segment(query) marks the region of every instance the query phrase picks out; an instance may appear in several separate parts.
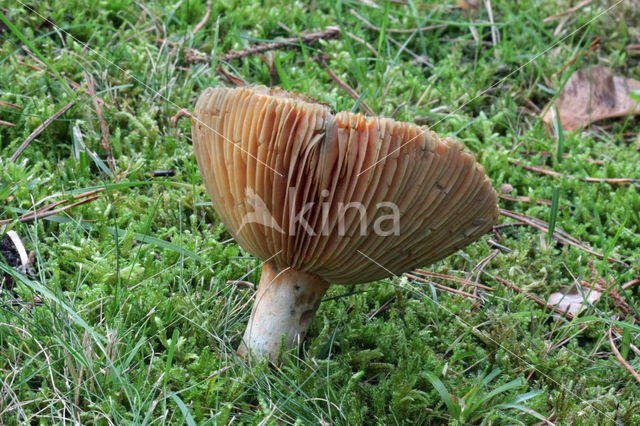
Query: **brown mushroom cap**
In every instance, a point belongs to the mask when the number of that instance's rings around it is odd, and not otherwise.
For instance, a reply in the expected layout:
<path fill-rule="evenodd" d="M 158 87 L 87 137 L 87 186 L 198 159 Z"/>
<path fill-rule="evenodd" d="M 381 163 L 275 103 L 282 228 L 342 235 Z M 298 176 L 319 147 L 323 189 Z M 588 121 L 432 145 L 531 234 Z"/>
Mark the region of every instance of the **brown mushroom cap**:
<path fill-rule="evenodd" d="M 315 275 L 330 283 L 360 283 L 373 281 L 432 263 L 469 244 L 491 229 L 498 214 L 497 196 L 483 168 L 461 144 L 450 138 L 441 139 L 427 127 L 386 118 L 341 112 L 334 115 L 327 106 L 302 95 L 261 86 L 249 88 L 209 88 L 199 97 L 193 117 L 193 145 L 207 190 L 221 219 L 237 242 L 252 255 L 276 265 Z"/>

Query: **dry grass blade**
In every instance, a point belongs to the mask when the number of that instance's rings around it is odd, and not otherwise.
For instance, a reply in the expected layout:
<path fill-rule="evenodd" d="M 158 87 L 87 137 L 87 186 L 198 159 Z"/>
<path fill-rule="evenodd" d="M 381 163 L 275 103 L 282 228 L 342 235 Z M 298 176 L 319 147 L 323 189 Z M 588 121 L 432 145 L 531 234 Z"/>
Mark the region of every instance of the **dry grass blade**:
<path fill-rule="evenodd" d="M 640 376 L 632 367 L 622 356 L 615 345 L 613 340 L 611 327 L 608 332 L 608 336 L 611 348 L 614 354 L 618 360 L 624 367 L 633 377 L 640 384 Z"/>
<path fill-rule="evenodd" d="M 582 8 L 590 4 L 593 0 L 585 0 L 573 7 L 562 12 L 558 14 L 547 17 L 542 22 L 546 23 L 561 19 L 561 18 L 573 15 L 577 11 Z"/>
<path fill-rule="evenodd" d="M 519 213 L 504 209 L 500 209 L 500 213 L 501 215 L 515 219 L 528 225 L 545 233 L 549 232 L 548 224 L 545 222 L 535 218 Z M 605 256 L 587 247 L 580 241 L 556 227 L 553 238 L 560 242 L 571 245 L 595 256 L 600 259 L 604 259 Z M 630 266 L 626 263 L 614 258 L 608 257 L 607 260 L 627 267 Z"/>
<path fill-rule="evenodd" d="M 105 152 L 111 153 L 111 147 L 110 143 L 109 138 L 110 133 L 109 128 L 104 118 L 100 104 L 96 95 L 95 88 L 95 81 L 94 77 L 90 74 L 84 70 L 84 76 L 87 83 L 89 94 L 91 96 L 94 108 L 100 124 L 102 137 L 102 141 L 101 145 Z"/>
<path fill-rule="evenodd" d="M 202 19 L 194 28 L 192 32 L 193 36 L 194 35 L 201 29 L 205 26 L 209 19 L 211 14 L 213 4 L 210 0 L 207 4 L 207 9 L 205 14 Z"/>
<path fill-rule="evenodd" d="M 2 125 L 10 127 L 15 127 L 15 124 L 7 121 L 1 120 L 0 121 L 0 125 Z"/>
<path fill-rule="evenodd" d="M 71 101 L 55 113 L 34 130 L 13 154 L 9 160 L 14 163 L 21 154 L 35 138 L 36 138 L 57 119 L 76 104 L 76 101 Z"/>

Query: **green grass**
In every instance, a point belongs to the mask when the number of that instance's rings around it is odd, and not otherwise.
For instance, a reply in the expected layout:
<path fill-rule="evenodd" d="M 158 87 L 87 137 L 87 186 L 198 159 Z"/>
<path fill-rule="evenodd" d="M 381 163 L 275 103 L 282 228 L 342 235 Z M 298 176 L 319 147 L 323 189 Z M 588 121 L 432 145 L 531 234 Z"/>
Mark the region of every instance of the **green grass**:
<path fill-rule="evenodd" d="M 573 322 L 556 316 L 490 277 L 502 277 L 544 300 L 578 280 L 590 280 L 589 259 L 606 282 L 611 279 L 630 306 L 640 308 L 639 285 L 625 292 L 620 285 L 640 275 L 640 195 L 637 187 L 587 183 L 578 179 L 541 176 L 510 164 L 510 159 L 580 177 L 639 178 L 640 155 L 634 148 L 639 119 L 608 120 L 610 127 L 573 134 L 558 128 L 559 140 L 549 135 L 526 99 L 543 108 L 574 71 L 594 64 L 612 67 L 616 74 L 640 80 L 640 56 L 624 47 L 640 41 L 640 9 L 624 1 L 600 17 L 614 3 L 596 2 L 572 15 L 558 36 L 553 35 L 558 22 L 543 23 L 544 18 L 570 8 L 569 2 L 491 2 L 500 42 L 493 47 L 487 10 L 465 12 L 449 3 L 329 2 L 214 2 L 209 23 L 193 36 L 192 30 L 205 14 L 206 4 L 195 0 L 143 2 L 128 0 L 97 2 L 59 1 L 4 4 L 13 27 L 0 33 L 0 100 L 23 106 L 22 111 L 0 105 L 0 118 L 16 127 L 0 126 L 0 219 L 13 218 L 61 197 L 37 203 L 54 194 L 71 195 L 106 187 L 101 199 L 33 223 L 14 222 L 0 227 L 0 235 L 13 228 L 35 254 L 35 276 L 27 277 L 0 261 L 0 271 L 14 276 L 13 289 L 0 289 L 0 419 L 6 424 L 79 422 L 89 424 L 207 423 L 306 424 L 534 423 L 548 417 L 556 424 L 640 423 L 639 385 L 613 355 L 606 335 L 613 325 L 619 349 L 633 368 L 640 372 L 640 327 L 622 315 L 610 293 Z M 172 128 L 168 119 L 183 107 L 191 108 L 204 87 L 223 84 L 212 63 L 187 64 L 183 52 L 156 43 L 163 38 L 216 55 L 257 43 L 338 24 L 344 33 L 340 38 L 276 52 L 274 62 L 280 84 L 322 100 L 337 110 L 358 110 L 362 101 L 387 117 L 405 100 L 395 119 L 427 123 L 442 135 L 454 136 L 474 152 L 497 188 L 508 182 L 516 194 L 553 201 L 553 206 L 500 201 L 501 206 L 549 222 L 552 234 L 564 230 L 599 252 L 626 259 L 629 267 L 606 263 L 574 247 L 558 244 L 530 227 L 503 228 L 500 243 L 510 249 L 487 262 L 479 281 L 494 288 L 479 303 L 403 277 L 361 286 L 333 286 L 323 302 L 300 352 L 284 354 L 279 369 L 263 364 L 250 366 L 234 355 L 251 310 L 252 291 L 228 280 L 259 281 L 261 263 L 238 247 L 212 210 L 193 155 L 189 119 Z M 435 272 L 475 278 L 474 267 L 494 250 L 487 237 L 429 268 Z M 110 133 L 114 164 L 110 165 L 101 146 L 102 133 L 90 96 L 71 87 L 64 76 L 87 87 L 83 72 L 94 75 L 97 94 L 112 108 L 102 108 Z M 275 77 L 261 58 L 254 56 L 222 65 L 251 84 L 270 84 Z M 8 159 L 37 126 L 76 97 L 78 103 L 34 140 L 13 165 Z M 325 54 L 329 67 L 362 96 L 356 102 L 337 87 L 314 57 Z M 585 51 L 595 36 L 602 38 L 601 47 L 554 76 L 572 57 Z M 445 24 L 428 31 L 401 34 L 390 30 Z M 152 178 L 153 170 L 176 169 L 175 177 Z M 552 152 L 552 157 L 520 155 L 527 150 Z M 22 46 L 28 45 L 46 66 L 27 56 Z M 378 54 L 346 35 L 346 31 L 368 42 Z M 470 28 L 475 28 L 483 43 L 476 43 Z M 362 18 L 383 30 L 370 31 Z"/>

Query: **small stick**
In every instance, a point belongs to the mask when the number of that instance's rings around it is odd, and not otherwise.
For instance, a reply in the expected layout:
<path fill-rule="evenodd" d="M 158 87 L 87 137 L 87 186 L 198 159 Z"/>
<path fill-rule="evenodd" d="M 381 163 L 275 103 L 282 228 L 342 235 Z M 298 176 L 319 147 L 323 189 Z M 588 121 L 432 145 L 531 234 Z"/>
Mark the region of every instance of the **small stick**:
<path fill-rule="evenodd" d="M 408 101 L 404 101 L 396 107 L 393 111 L 390 116 L 390 118 L 394 118 L 395 116 L 399 111 L 402 108 L 408 104 Z"/>
<path fill-rule="evenodd" d="M 213 3 L 210 0 L 207 4 L 207 9 L 205 14 L 202 19 L 194 28 L 192 32 L 194 36 L 199 30 L 203 28 L 209 19 L 210 17 Z"/>
<path fill-rule="evenodd" d="M 301 43 L 310 44 L 320 39 L 327 39 L 336 38 L 340 33 L 340 28 L 337 26 L 330 26 L 321 31 L 309 33 L 301 33 L 299 37 L 295 37 L 278 40 L 266 43 L 261 43 L 257 45 L 237 51 L 232 50 L 224 54 L 220 55 L 219 60 L 227 62 L 235 59 L 239 59 L 261 53 L 278 49 L 289 46 L 297 46 Z M 191 48 L 185 48 L 185 56 L 190 63 L 211 62 L 211 57 L 205 53 Z M 171 47 L 176 44 L 159 38 L 156 42 L 163 43 L 168 43 Z"/>
<path fill-rule="evenodd" d="M 583 177 L 579 177 L 571 175 L 566 175 L 559 172 L 538 167 L 530 166 L 509 159 L 510 163 L 530 171 L 554 177 L 574 178 L 591 183 L 605 183 L 613 185 L 623 185 L 634 184 L 635 186 L 639 186 L 640 179 L 626 178 L 605 178 Z"/>
<path fill-rule="evenodd" d="M 502 251 L 506 253 L 510 253 L 512 250 L 505 246 L 498 243 L 497 242 L 490 239 L 489 238 L 488 243 L 489 245 L 493 246 Z"/>
<path fill-rule="evenodd" d="M 17 159 L 21 154 L 35 138 L 36 138 L 57 119 L 67 111 L 75 105 L 76 101 L 72 101 L 64 106 L 45 121 L 33 131 L 11 157 L 10 161 L 15 163 Z"/>
<path fill-rule="evenodd" d="M 191 113 L 185 108 L 181 108 L 175 115 L 171 117 L 169 121 L 171 126 L 174 127 L 177 125 L 177 121 L 182 118 L 185 117 L 191 117 Z"/>
<path fill-rule="evenodd" d="M 541 22 L 545 23 L 552 22 L 552 21 L 561 19 L 563 17 L 572 15 L 577 11 L 582 8 L 590 4 L 592 0 L 585 0 L 583 1 L 577 5 L 558 14 L 550 16 L 546 18 Z"/>
<path fill-rule="evenodd" d="M 640 384 L 640 376 L 632 367 L 622 356 L 615 345 L 612 335 L 611 328 L 609 328 L 608 335 L 609 340 L 611 348 L 614 354 L 618 360 L 624 367 L 634 378 Z"/>
<path fill-rule="evenodd" d="M 99 188 L 94 190 L 79 194 L 73 196 L 74 199 L 76 199 L 88 197 L 98 193 L 102 192 L 106 190 L 106 188 Z"/>
<path fill-rule="evenodd" d="M 529 197 L 525 196 L 518 196 L 514 197 L 502 194 L 499 194 L 498 197 L 505 200 L 509 201 L 518 202 L 531 203 L 532 201 L 533 200 Z M 551 200 L 542 199 L 538 199 L 537 198 L 536 203 L 540 205 L 544 205 L 551 206 L 552 203 Z M 564 206 L 559 207 L 564 209 Z"/>
<path fill-rule="evenodd" d="M 44 213 L 40 214 L 32 212 L 27 213 L 19 217 L 18 220 L 23 223 L 31 222 L 37 219 L 45 218 L 67 210 L 73 207 L 91 202 L 103 197 L 100 195 L 91 197 L 87 198 L 68 205 L 54 210 L 44 211 Z M 0 220 L 0 224 L 4 224 L 11 223 L 14 219 L 7 219 L 3 220 Z M 60 201 L 58 204 L 62 204 Z"/>
<path fill-rule="evenodd" d="M 320 55 L 319 60 L 320 64 L 335 83 L 349 95 L 353 100 L 357 102 L 360 97 L 360 95 L 337 75 L 330 69 L 324 57 Z M 365 113 L 371 116 L 376 116 L 375 112 L 371 109 L 365 101 L 360 102 L 360 106 Z"/>
<path fill-rule="evenodd" d="M 441 279 L 460 283 L 462 284 L 480 288 L 484 290 L 491 291 L 495 291 L 494 288 L 465 279 L 449 275 L 441 274 L 419 269 L 417 269 L 412 271 L 413 274 L 417 274 L 428 277 Z"/>
<path fill-rule="evenodd" d="M 0 106 L 1 106 L 13 109 L 22 110 L 23 108 L 24 107 L 15 104 L 0 100 Z"/>
<path fill-rule="evenodd" d="M 598 47 L 600 42 L 600 39 L 597 35 L 594 39 L 584 52 L 584 53 L 581 52 L 577 54 L 566 64 L 558 71 L 554 74 L 554 76 L 560 74 L 567 68 L 577 61 L 581 56 L 586 56 Z"/>
<path fill-rule="evenodd" d="M 236 86 L 239 87 L 247 86 L 247 84 L 245 80 L 240 77 L 237 76 L 220 65 L 218 65 L 216 72 L 218 72 L 224 76 L 227 81 Z"/>
<path fill-rule="evenodd" d="M 627 51 L 628 50 L 640 50 L 640 44 L 630 44 L 626 46 Z"/>
<path fill-rule="evenodd" d="M 528 293 L 509 281 L 497 276 L 494 276 L 484 271 L 483 272 L 495 280 L 503 284 L 519 293 L 524 295 L 538 304 L 559 314 L 565 317 L 570 320 L 574 318 L 574 315 L 567 311 L 563 311 L 556 306 L 547 304 L 543 299 L 538 298 L 538 297 Z"/>
<path fill-rule="evenodd" d="M 548 225 L 546 222 L 518 213 L 504 209 L 500 209 L 500 214 L 523 222 L 528 225 L 545 233 L 548 233 Z M 556 228 L 556 232 L 554 233 L 553 238 L 561 242 L 564 242 L 595 256 L 600 259 L 604 259 L 605 256 L 587 247 L 583 246 L 581 242 L 563 231 Z M 627 267 L 629 266 L 627 263 L 608 256 L 607 260 Z M 536 223 L 536 221 L 540 222 L 541 224 Z M 567 237 L 563 236 L 565 233 Z"/>
<path fill-rule="evenodd" d="M 99 121 L 102 135 L 102 142 L 101 144 L 104 151 L 111 154 L 111 147 L 109 139 L 109 128 L 106 122 L 102 113 L 102 110 L 96 96 L 95 87 L 95 81 L 94 77 L 90 74 L 84 70 L 84 76 L 87 83 L 89 94 L 91 96 L 94 108 Z"/>
<path fill-rule="evenodd" d="M 0 121 L 0 125 L 2 125 L 10 127 L 15 127 L 15 124 L 7 121 L 1 120 Z"/>
<path fill-rule="evenodd" d="M 640 278 L 636 278 L 627 283 L 623 284 L 622 287 L 625 291 L 626 290 L 634 286 L 635 285 L 640 284 Z"/>

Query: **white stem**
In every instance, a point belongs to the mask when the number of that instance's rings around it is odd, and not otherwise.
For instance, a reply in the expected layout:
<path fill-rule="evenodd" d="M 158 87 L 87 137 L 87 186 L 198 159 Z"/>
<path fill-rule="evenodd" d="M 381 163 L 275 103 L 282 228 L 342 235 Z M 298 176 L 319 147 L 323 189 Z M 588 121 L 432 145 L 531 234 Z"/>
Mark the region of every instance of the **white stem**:
<path fill-rule="evenodd" d="M 246 357 L 250 352 L 259 358 L 268 357 L 271 361 L 275 361 L 279 354 L 283 335 L 286 335 L 287 349 L 298 346 L 304 338 L 322 298 L 330 284 L 311 274 L 287 268 L 280 269 L 272 263 L 265 263 L 248 325 L 238 351 L 239 355 Z"/>

